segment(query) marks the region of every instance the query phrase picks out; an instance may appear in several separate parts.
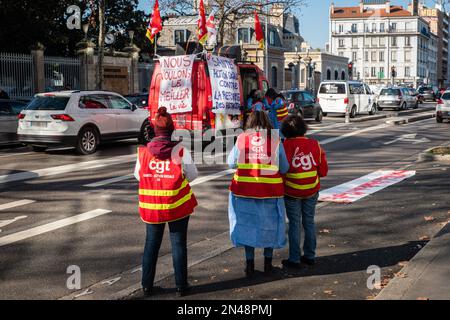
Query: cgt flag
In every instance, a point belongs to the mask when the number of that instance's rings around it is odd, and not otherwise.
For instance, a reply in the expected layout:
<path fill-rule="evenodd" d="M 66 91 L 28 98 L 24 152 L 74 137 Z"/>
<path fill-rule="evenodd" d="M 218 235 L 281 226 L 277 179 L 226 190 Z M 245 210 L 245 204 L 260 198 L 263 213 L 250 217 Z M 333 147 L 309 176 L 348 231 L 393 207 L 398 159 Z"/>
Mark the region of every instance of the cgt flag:
<path fill-rule="evenodd" d="M 207 41 L 209 46 L 215 46 L 217 43 L 217 30 L 215 24 L 214 17 L 214 13 L 212 12 L 209 17 L 206 23 L 206 25 L 208 33 L 208 41 Z"/>
<path fill-rule="evenodd" d="M 158 0 L 155 0 L 155 2 L 151 20 L 147 29 L 146 37 L 150 40 L 151 43 L 154 43 L 156 35 L 162 30 L 162 20 L 160 15 L 159 4 Z"/>
<path fill-rule="evenodd" d="M 264 36 L 259 17 L 256 11 L 255 12 L 255 36 L 257 41 L 258 41 L 260 50 L 261 49 L 264 49 L 265 44 L 264 41 Z"/>
<path fill-rule="evenodd" d="M 199 11 L 199 15 L 197 25 L 198 23 L 198 35 L 199 43 L 203 45 L 206 43 L 208 36 L 208 32 L 207 28 L 204 4 L 203 0 L 200 0 Z"/>

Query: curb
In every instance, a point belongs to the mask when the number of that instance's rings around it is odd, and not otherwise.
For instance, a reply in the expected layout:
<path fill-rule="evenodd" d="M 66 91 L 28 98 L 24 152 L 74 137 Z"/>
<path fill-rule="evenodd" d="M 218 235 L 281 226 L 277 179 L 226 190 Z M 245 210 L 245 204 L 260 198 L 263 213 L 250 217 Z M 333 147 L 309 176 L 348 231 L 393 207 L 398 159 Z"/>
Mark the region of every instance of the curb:
<path fill-rule="evenodd" d="M 369 116 L 360 118 L 350 119 L 350 122 L 364 122 L 373 120 L 377 120 L 397 117 L 410 115 L 414 114 L 427 112 L 435 109 L 435 107 L 427 107 L 418 109 L 402 111 L 394 114 L 386 114 Z"/>
<path fill-rule="evenodd" d="M 400 125 L 405 124 L 412 123 L 423 120 L 435 118 L 436 116 L 437 115 L 433 112 L 428 114 L 416 116 L 411 117 L 402 119 L 398 118 L 392 120 L 388 120 L 387 119 L 386 124 L 395 125 Z"/>
<path fill-rule="evenodd" d="M 449 223 L 441 229 L 431 241 L 426 244 L 420 252 L 409 261 L 408 265 L 401 270 L 398 274 L 404 274 L 406 277 L 399 277 L 392 279 L 384 289 L 376 296 L 375 300 L 397 300 L 404 299 L 408 292 L 417 282 L 425 272 L 427 268 L 439 255 L 449 240 L 450 230 L 450 223 Z M 450 297 L 446 297 L 447 300 Z"/>
<path fill-rule="evenodd" d="M 424 162 L 435 162 L 450 163 L 450 155 L 438 155 L 431 153 L 431 151 L 437 148 L 430 148 L 419 155 L 419 161 Z"/>

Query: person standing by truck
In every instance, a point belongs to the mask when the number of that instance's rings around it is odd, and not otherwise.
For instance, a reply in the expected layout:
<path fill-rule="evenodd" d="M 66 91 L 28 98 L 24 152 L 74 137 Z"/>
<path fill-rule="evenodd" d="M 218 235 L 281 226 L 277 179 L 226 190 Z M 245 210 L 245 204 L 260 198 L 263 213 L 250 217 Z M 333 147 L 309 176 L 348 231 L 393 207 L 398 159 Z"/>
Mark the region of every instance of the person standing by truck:
<path fill-rule="evenodd" d="M 273 88 L 269 88 L 266 94 L 266 100 L 269 107 L 269 116 L 273 125 L 275 129 L 281 129 L 281 122 L 286 118 L 288 114 L 288 110 L 286 104 L 284 96 L 280 94 Z"/>
<path fill-rule="evenodd" d="M 139 183 L 139 211 L 142 221 L 146 223 L 146 239 L 142 267 L 142 285 L 144 293 L 147 297 L 152 294 L 158 256 L 164 233 L 166 222 L 169 226 L 176 285 L 178 295 L 183 296 L 187 294 L 190 288 L 187 281 L 187 233 L 189 218 L 197 205 L 197 201 L 189 185 L 198 175 L 196 167 L 192 160 L 190 153 L 179 144 L 171 141 L 172 134 L 175 129 L 173 121 L 166 108 L 162 107 L 158 110 L 154 123 L 155 138 L 146 146 L 138 147 L 138 157 L 135 170 L 135 176 Z"/>
<path fill-rule="evenodd" d="M 267 115 L 260 106 L 253 111 L 246 124 L 246 131 L 238 137 L 235 145 L 228 158 L 229 167 L 237 170 L 230 187 L 229 204 L 230 236 L 234 246 L 245 248 L 246 265 L 245 272 L 247 277 L 251 277 L 255 272 L 255 248 L 264 248 L 264 271 L 269 274 L 273 269 L 272 262 L 273 250 L 282 248 L 286 245 L 285 226 L 284 188 L 282 174 L 287 172 L 289 168 L 283 146 Z"/>
<path fill-rule="evenodd" d="M 300 268 L 302 262 L 308 265 L 315 265 L 316 236 L 315 225 L 314 221 L 316 205 L 319 197 L 320 185 L 320 178 L 325 177 L 328 172 L 328 166 L 325 153 L 318 141 L 304 137 L 307 131 L 307 125 L 301 116 L 291 115 L 283 122 L 281 131 L 285 137 L 284 146 L 287 158 L 290 164 L 290 168 L 285 177 L 285 199 L 287 216 L 289 221 L 289 259 L 281 261 L 285 267 Z M 305 233 L 303 249 L 305 255 L 301 256 L 301 227 L 302 225 Z"/>

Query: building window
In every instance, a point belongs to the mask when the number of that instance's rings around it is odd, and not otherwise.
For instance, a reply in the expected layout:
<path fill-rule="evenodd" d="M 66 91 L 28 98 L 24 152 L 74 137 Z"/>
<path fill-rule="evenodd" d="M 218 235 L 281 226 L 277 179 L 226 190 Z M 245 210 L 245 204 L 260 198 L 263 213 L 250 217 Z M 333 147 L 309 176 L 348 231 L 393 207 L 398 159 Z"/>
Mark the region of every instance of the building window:
<path fill-rule="evenodd" d="M 352 61 L 356 62 L 357 60 L 357 52 L 353 52 L 352 55 Z"/>
<path fill-rule="evenodd" d="M 301 82 L 302 84 L 306 83 L 306 69 L 302 69 L 301 72 Z"/>
<path fill-rule="evenodd" d="M 331 71 L 329 68 L 327 71 L 327 80 L 331 80 Z"/>
<path fill-rule="evenodd" d="M 369 62 L 369 52 L 367 51 L 365 51 L 365 59 L 364 57 L 365 61 L 365 62 Z"/>
<path fill-rule="evenodd" d="M 372 23 L 372 32 L 376 32 L 377 28 L 377 27 L 376 23 Z"/>
<path fill-rule="evenodd" d="M 380 67 L 379 78 L 383 79 L 385 76 L 385 71 L 384 67 Z"/>
<path fill-rule="evenodd" d="M 371 52 L 371 61 L 375 61 L 373 62 L 377 61 L 377 53 L 378 52 L 375 51 Z"/>
<path fill-rule="evenodd" d="M 411 60 L 411 51 L 405 51 L 405 60 L 406 62 L 410 62 Z"/>
<path fill-rule="evenodd" d="M 273 87 L 277 87 L 278 85 L 278 71 L 276 66 L 272 66 L 271 71 L 272 88 Z"/>
<path fill-rule="evenodd" d="M 241 41 L 246 44 L 250 43 L 251 41 L 251 32 L 250 28 L 239 28 L 238 31 L 238 43 L 242 42 Z"/>
<path fill-rule="evenodd" d="M 190 31 L 185 29 L 181 29 L 179 30 L 175 30 L 174 33 L 174 45 L 181 44 L 179 43 L 184 43 L 188 42 L 190 35 Z"/>
<path fill-rule="evenodd" d="M 344 39 L 339 39 L 339 47 L 341 47 L 341 48 L 345 46 L 345 44 Z"/>
<path fill-rule="evenodd" d="M 371 70 L 371 77 L 376 77 L 377 75 L 376 74 L 377 68 L 376 67 L 372 67 Z"/>
<path fill-rule="evenodd" d="M 384 51 L 380 51 L 379 54 L 379 60 L 380 62 L 384 62 L 385 60 L 385 53 Z"/>
<path fill-rule="evenodd" d="M 357 24 L 352 24 L 351 28 L 351 32 L 353 33 L 357 33 Z"/>
<path fill-rule="evenodd" d="M 339 73 L 336 69 L 335 71 L 334 80 L 339 80 Z"/>
<path fill-rule="evenodd" d="M 385 25 L 386 24 L 382 23 L 380 25 L 379 31 L 380 29 L 380 32 L 385 32 Z"/>
<path fill-rule="evenodd" d="M 373 46 L 377 46 L 378 44 L 378 40 L 377 42 L 378 38 L 374 37 L 372 37 L 371 42 L 372 47 Z"/>
<path fill-rule="evenodd" d="M 369 27 L 369 25 L 364 23 L 364 28 L 365 32 L 368 32 L 366 33 L 370 32 Z"/>
<path fill-rule="evenodd" d="M 397 46 L 397 37 L 392 37 L 391 40 L 391 45 L 393 46 Z"/>
<path fill-rule="evenodd" d="M 273 29 L 272 28 L 269 32 L 269 44 L 272 46 L 281 47 L 281 43 L 279 38 L 277 30 Z"/>
<path fill-rule="evenodd" d="M 358 38 L 354 37 L 353 39 L 352 37 L 352 47 L 357 48 L 358 46 Z"/>
<path fill-rule="evenodd" d="M 397 31 L 397 23 L 392 23 L 391 26 L 391 30 L 395 31 L 396 29 Z"/>
<path fill-rule="evenodd" d="M 344 52 L 340 51 L 339 54 L 339 56 L 344 56 Z"/>
<path fill-rule="evenodd" d="M 379 43 L 380 47 L 384 47 L 386 44 L 386 38 L 384 37 L 380 37 L 379 39 Z"/>
<path fill-rule="evenodd" d="M 398 61 L 397 60 L 397 51 L 391 51 L 391 60 L 394 62 Z"/>
<path fill-rule="evenodd" d="M 344 31 L 344 26 L 343 25 L 339 25 L 338 27 L 339 33 L 343 33 Z"/>
<path fill-rule="evenodd" d="M 411 46 L 411 38 L 408 36 L 406 36 L 405 39 L 405 46 Z"/>
<path fill-rule="evenodd" d="M 406 67 L 405 68 L 405 77 L 410 77 L 411 76 L 410 67 L 408 66 Z"/>
<path fill-rule="evenodd" d="M 342 71 L 341 74 L 341 80 L 346 80 L 346 75 L 345 71 Z"/>

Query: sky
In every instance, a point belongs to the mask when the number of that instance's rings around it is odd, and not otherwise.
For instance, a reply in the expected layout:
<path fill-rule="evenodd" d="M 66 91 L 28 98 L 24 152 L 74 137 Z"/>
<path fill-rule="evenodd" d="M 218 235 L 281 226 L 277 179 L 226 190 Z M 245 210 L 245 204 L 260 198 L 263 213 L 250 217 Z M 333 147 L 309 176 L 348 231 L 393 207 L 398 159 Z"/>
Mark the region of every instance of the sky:
<path fill-rule="evenodd" d="M 360 0 L 305 0 L 309 3 L 307 6 L 302 8 L 299 16 L 300 22 L 300 32 L 304 39 L 314 48 L 324 48 L 327 41 L 328 43 L 329 9 L 330 5 L 333 1 L 336 6 L 358 6 Z M 154 0 L 141 0 L 140 3 L 139 8 L 148 12 L 149 12 L 153 5 Z M 409 0 L 391 0 L 391 5 L 400 5 L 407 7 Z M 431 0 L 425 1 L 429 5 L 435 3 Z"/>

